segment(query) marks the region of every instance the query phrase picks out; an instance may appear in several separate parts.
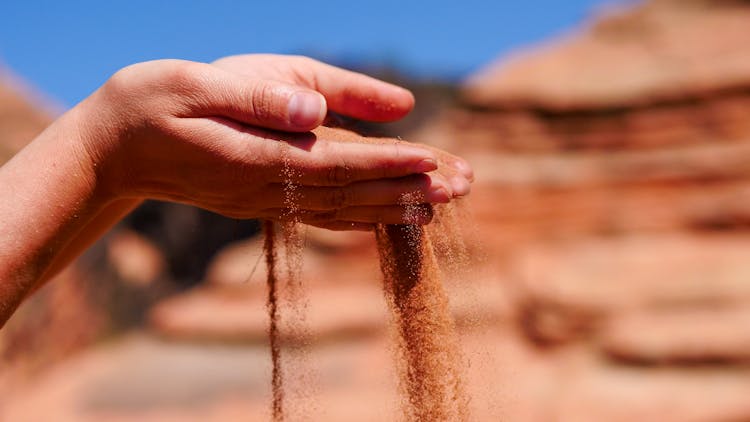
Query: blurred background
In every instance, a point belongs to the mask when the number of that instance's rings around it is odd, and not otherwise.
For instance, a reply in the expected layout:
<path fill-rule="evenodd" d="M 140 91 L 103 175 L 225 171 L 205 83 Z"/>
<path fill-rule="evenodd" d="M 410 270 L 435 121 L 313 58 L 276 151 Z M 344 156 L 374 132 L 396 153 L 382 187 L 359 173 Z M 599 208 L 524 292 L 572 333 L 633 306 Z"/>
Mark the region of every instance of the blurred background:
<path fill-rule="evenodd" d="M 469 268 L 446 279 L 463 345 L 471 363 L 468 377 L 475 420 L 546 421 L 750 421 L 750 62 L 750 1 L 703 0 L 467 2 L 382 2 L 371 4 L 344 2 L 213 2 L 211 6 L 195 2 L 61 3 L 5 2 L 0 8 L 0 162 L 6 161 L 58 115 L 91 93 L 117 69 L 133 62 L 168 57 L 208 61 L 231 53 L 264 52 L 304 54 L 406 85 L 416 93 L 417 110 L 404 121 L 386 125 L 359 125 L 363 131 L 432 144 L 468 158 L 478 177 L 459 222 L 471 256 Z M 257 222 L 233 220 L 182 205 L 146 202 L 55 280 L 24 304 L 0 333 L 0 419 L 12 421 L 193 420 L 265 420 L 269 410 L 270 360 L 266 342 L 265 289 Z M 303 279 L 308 298 L 307 323 L 311 336 L 304 356 L 290 357 L 293 420 L 394 420 L 398 405 L 385 306 L 372 234 L 331 232 L 306 228 Z"/>

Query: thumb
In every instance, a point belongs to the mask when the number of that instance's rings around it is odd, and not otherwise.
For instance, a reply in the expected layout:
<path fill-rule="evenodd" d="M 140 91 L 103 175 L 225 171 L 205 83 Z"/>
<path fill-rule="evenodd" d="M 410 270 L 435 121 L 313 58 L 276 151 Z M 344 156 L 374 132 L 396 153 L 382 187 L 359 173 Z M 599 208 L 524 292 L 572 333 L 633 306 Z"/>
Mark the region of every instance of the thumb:
<path fill-rule="evenodd" d="M 274 129 L 290 131 L 308 131 L 314 129 L 322 123 L 327 113 L 327 104 L 323 95 L 313 90 L 270 80 L 252 80 L 247 88 L 244 101 L 247 107 L 239 120 L 250 124 Z"/>
<path fill-rule="evenodd" d="M 302 132 L 311 130 L 322 124 L 327 112 L 326 99 L 317 91 L 304 87 L 268 79 L 254 79 L 243 77 L 217 69 L 208 77 L 201 78 L 201 82 L 192 96 L 202 99 L 192 104 L 203 116 L 224 116 L 252 126 L 285 131 Z"/>

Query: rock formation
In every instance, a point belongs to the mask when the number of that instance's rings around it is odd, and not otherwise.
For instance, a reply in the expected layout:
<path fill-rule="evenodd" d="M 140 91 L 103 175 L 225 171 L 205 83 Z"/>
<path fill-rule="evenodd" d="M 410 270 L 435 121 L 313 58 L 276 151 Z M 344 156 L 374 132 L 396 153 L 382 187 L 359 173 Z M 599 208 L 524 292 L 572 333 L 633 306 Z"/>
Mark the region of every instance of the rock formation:
<path fill-rule="evenodd" d="M 522 225 L 557 232 L 613 233 L 644 229 L 731 228 L 749 224 L 747 162 L 750 145 L 750 58 L 745 43 L 750 10 L 746 2 L 654 1 L 633 9 L 614 9 L 590 25 L 561 39 L 498 61 L 468 80 L 463 93 L 463 106 L 447 112 L 416 138 L 437 142 L 471 157 L 484 184 L 490 184 L 504 205 L 481 200 L 477 212 L 517 232 Z"/>
<path fill-rule="evenodd" d="M 750 361 L 747 316 L 750 309 L 750 174 L 746 171 L 750 152 L 750 51 L 746 46 L 750 17 L 750 3 L 743 1 L 652 1 L 636 6 L 611 8 L 587 26 L 546 44 L 502 58 L 470 78 L 464 86 L 460 105 L 447 111 L 412 138 L 431 142 L 466 156 L 476 169 L 477 180 L 472 199 L 488 256 L 506 257 L 507 291 L 515 299 L 515 322 L 524 338 L 551 361 L 569 353 L 573 356 L 558 362 L 575 381 L 557 380 L 567 392 L 550 395 L 532 420 L 742 420 L 750 418 L 750 407 L 738 398 L 750 391 L 750 379 L 743 367 Z M 734 387 L 714 389 L 708 385 L 725 376 Z M 661 411 L 665 399 L 676 405 L 673 415 Z M 627 370 L 628 381 L 619 378 Z"/>

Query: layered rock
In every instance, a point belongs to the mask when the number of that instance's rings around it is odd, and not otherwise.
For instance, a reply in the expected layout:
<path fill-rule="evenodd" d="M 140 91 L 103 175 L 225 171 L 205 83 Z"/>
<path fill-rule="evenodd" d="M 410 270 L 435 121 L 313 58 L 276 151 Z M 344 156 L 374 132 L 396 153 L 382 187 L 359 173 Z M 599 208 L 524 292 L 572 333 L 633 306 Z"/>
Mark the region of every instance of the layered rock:
<path fill-rule="evenodd" d="M 462 102 L 411 138 L 433 143 L 468 157 L 478 174 L 472 196 L 477 223 L 489 256 L 506 257 L 507 288 L 514 299 L 518 333 L 551 362 L 564 355 L 561 393 L 548 395 L 542 420 L 746 420 L 750 412 L 740 399 L 750 383 L 744 368 L 750 360 L 747 331 L 750 294 L 750 196 L 746 154 L 750 151 L 750 51 L 745 47 L 750 22 L 750 3 L 743 1 L 654 0 L 640 5 L 610 9 L 590 24 L 555 41 L 501 59 L 468 80 L 462 92 Z M 705 386 L 730 374 L 732 379 L 714 395 Z M 666 415 L 659 402 L 672 402 L 679 410 Z"/>
<path fill-rule="evenodd" d="M 634 8 L 625 7 L 611 8 L 591 24 L 567 36 L 535 49 L 523 51 L 489 66 L 472 77 L 467 84 L 464 96 L 471 105 L 487 109 L 509 108 L 534 109 L 543 113 L 568 112 L 572 111 L 600 113 L 641 109 L 645 107 L 671 104 L 689 106 L 685 99 L 695 100 L 727 92 L 742 93 L 750 83 L 750 61 L 745 42 L 750 14 L 746 1 L 655 0 Z M 646 120 L 657 121 L 659 113 Z"/>
<path fill-rule="evenodd" d="M 551 231 L 607 233 L 634 230 L 746 225 L 750 214 L 745 202 L 746 160 L 750 138 L 750 59 L 746 46 L 746 29 L 750 23 L 750 9 L 746 2 L 656 1 L 634 8 L 612 9 L 592 24 L 561 39 L 498 61 L 468 80 L 463 90 L 462 105 L 446 112 L 413 138 L 434 143 L 468 156 L 476 168 L 481 189 L 488 188 L 488 195 L 474 202 L 478 213 L 494 223 L 509 222 L 517 232 L 519 224 L 541 225 Z M 527 237 L 536 238 L 532 230 L 527 230 Z"/>

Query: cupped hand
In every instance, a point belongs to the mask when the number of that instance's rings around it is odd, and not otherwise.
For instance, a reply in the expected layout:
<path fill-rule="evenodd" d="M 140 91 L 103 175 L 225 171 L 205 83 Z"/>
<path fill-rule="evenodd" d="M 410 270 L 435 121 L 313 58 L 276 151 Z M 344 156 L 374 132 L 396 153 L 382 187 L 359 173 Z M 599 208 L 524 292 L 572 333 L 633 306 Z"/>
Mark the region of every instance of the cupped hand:
<path fill-rule="evenodd" d="M 233 73 L 258 80 L 270 80 L 289 84 L 295 89 L 302 89 L 311 95 L 323 96 L 323 102 L 311 101 L 307 104 L 322 104 L 329 111 L 358 119 L 379 122 L 395 121 L 404 117 L 413 109 L 415 101 L 411 92 L 401 87 L 355 72 L 332 66 L 304 56 L 291 56 L 267 54 L 245 54 L 225 57 L 213 62 L 215 66 Z M 432 175 L 450 186 L 455 196 L 468 195 L 474 172 L 468 162 L 461 158 L 438 149 L 423 145 L 417 145 L 432 151 L 438 158 L 440 166 Z M 276 127 L 282 130 L 295 130 L 290 127 Z"/>
<path fill-rule="evenodd" d="M 98 191 L 112 199 L 130 197 L 163 199 L 191 204 L 236 218 L 292 219 L 333 228 L 363 228 L 372 223 L 427 223 L 431 213 L 403 213 L 405 194 L 420 204 L 442 203 L 469 192 L 470 167 L 461 159 L 426 147 L 404 142 L 375 143 L 343 141 L 329 131 L 308 132 L 321 123 L 328 109 L 357 118 L 380 121 L 401 118 L 414 106 L 410 92 L 380 81 L 304 58 L 262 55 L 229 57 L 210 64 L 171 60 L 142 63 L 121 70 L 83 104 L 79 119 L 88 155 L 97 165 Z"/>

